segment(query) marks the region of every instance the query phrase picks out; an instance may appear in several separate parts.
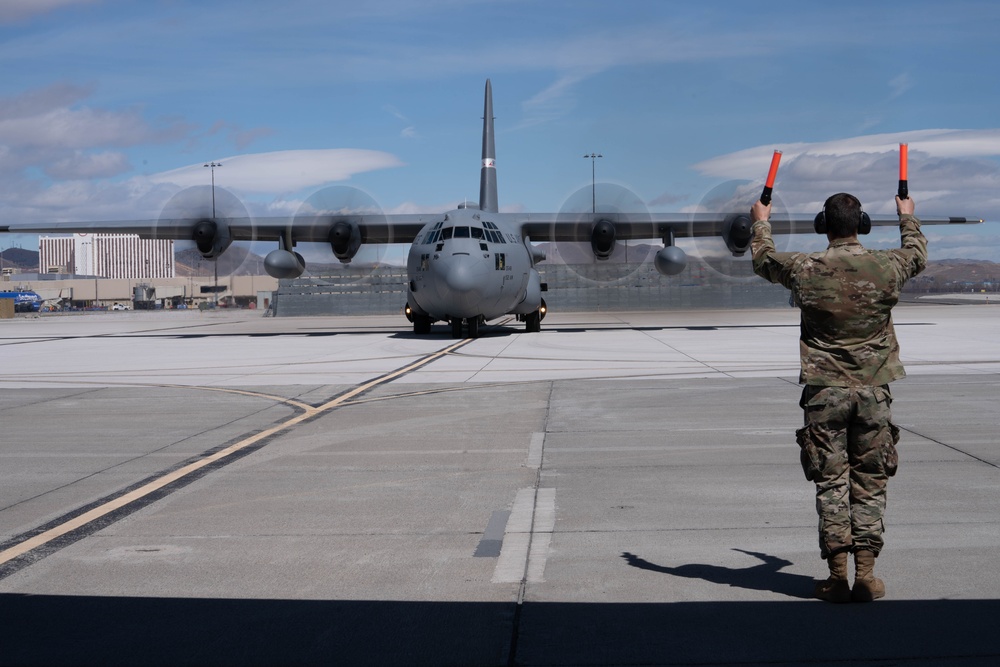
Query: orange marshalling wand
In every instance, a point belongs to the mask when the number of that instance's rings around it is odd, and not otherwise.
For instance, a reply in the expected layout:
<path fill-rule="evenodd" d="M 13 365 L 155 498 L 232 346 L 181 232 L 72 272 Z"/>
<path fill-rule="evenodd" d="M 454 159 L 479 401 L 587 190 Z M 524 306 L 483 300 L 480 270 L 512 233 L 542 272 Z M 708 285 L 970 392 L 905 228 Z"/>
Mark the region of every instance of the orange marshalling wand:
<path fill-rule="evenodd" d="M 769 205 L 771 201 L 771 197 L 774 183 L 778 169 L 782 152 L 776 149 L 773 154 L 767 179 L 760 198 L 761 203 L 765 205 Z"/>
<path fill-rule="evenodd" d="M 904 143 L 900 143 L 900 155 L 899 176 L 897 196 L 901 199 L 908 199 L 908 177 L 907 173 L 908 165 L 908 144 Z"/>

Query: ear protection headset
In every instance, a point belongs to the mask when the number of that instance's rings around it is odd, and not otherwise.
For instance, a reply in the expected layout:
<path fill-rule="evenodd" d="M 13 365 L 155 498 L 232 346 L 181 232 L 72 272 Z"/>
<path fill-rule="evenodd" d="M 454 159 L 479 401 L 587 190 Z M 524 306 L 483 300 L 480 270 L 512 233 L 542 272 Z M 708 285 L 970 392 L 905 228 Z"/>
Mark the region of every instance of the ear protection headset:
<path fill-rule="evenodd" d="M 827 235 L 826 206 L 824 204 L 824 209 L 815 216 L 814 221 L 814 229 L 817 234 Z M 872 224 L 870 216 L 861 208 L 857 231 L 858 235 L 864 235 L 870 233 Z"/>

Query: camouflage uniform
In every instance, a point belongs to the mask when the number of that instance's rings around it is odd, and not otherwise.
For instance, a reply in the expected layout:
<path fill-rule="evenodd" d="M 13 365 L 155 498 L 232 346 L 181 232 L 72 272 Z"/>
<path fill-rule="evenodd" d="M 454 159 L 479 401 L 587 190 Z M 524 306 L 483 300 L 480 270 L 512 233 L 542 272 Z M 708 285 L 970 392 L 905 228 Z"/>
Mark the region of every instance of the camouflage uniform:
<path fill-rule="evenodd" d="M 891 423 L 889 382 L 905 376 L 890 313 L 906 280 L 922 271 L 927 261 L 927 242 L 914 215 L 900 216 L 901 248 L 881 251 L 867 250 L 855 239 L 833 239 L 825 251 L 810 254 L 775 252 L 769 221 L 754 222 L 752 246 L 754 272 L 789 289 L 801 311 L 800 336 L 801 371 L 799 381 L 805 385 L 800 403 L 805 415 L 805 426 L 796 433 L 806 478 L 815 482 L 822 558 L 844 551 L 866 549 L 878 554 L 883 544 L 882 538 L 887 479 L 896 472 L 898 429 Z"/>

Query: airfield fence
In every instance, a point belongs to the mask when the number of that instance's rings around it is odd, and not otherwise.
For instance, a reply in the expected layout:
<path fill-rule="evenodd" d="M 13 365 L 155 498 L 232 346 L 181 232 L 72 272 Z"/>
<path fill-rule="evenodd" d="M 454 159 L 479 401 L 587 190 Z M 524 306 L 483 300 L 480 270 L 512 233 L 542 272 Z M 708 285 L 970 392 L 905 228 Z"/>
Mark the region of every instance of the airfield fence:
<path fill-rule="evenodd" d="M 660 276 L 651 263 L 539 264 L 537 268 L 548 290 L 543 296 L 551 311 L 580 312 L 650 311 L 676 309 L 789 307 L 788 291 L 777 285 L 773 285 L 754 275 L 749 261 L 728 258 L 708 260 L 690 257 L 688 266 L 679 276 Z M 274 315 L 279 316 L 353 315 L 402 313 L 406 300 L 406 274 L 404 268 L 383 266 L 372 268 L 347 268 L 308 273 L 297 279 L 281 280 L 273 302 Z"/>

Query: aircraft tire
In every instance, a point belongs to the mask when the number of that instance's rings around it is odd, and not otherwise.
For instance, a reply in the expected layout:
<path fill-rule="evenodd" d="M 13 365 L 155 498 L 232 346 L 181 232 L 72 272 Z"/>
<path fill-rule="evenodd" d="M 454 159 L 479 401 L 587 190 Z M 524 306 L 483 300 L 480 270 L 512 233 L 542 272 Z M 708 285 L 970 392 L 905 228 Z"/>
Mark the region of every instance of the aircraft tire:
<path fill-rule="evenodd" d="M 451 321 L 452 338 L 459 339 L 463 338 L 463 320 L 460 318 L 453 318 Z"/>
<path fill-rule="evenodd" d="M 481 318 L 477 317 L 467 319 L 468 329 L 468 336 L 471 338 L 478 338 L 479 334 L 480 323 L 480 319 Z"/>
<path fill-rule="evenodd" d="M 428 316 L 414 315 L 413 320 L 414 333 L 418 335 L 423 335 L 430 334 L 431 330 L 431 321 Z"/>

